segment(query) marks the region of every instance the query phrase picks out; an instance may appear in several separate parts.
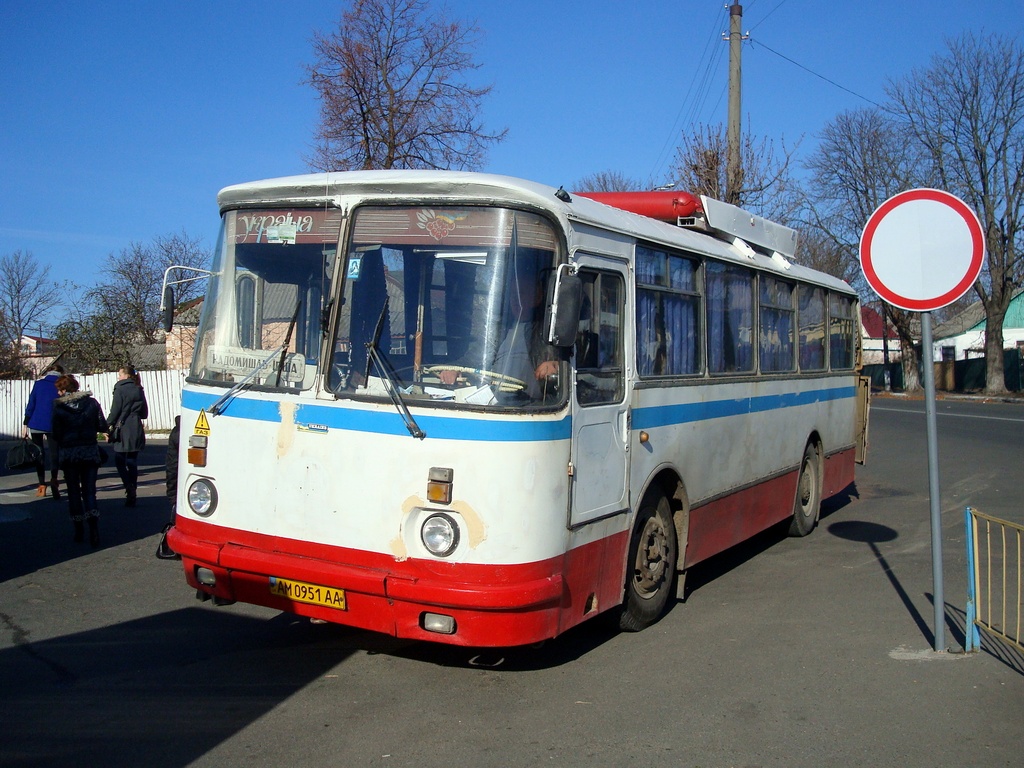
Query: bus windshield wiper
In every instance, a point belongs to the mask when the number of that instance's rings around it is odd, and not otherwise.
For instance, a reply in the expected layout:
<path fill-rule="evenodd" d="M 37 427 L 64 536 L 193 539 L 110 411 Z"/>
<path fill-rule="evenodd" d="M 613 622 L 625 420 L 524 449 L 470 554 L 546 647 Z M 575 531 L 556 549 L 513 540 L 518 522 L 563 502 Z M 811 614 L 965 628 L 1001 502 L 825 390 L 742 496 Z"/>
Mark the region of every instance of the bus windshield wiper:
<path fill-rule="evenodd" d="M 282 345 L 273 350 L 267 358 L 255 369 L 233 385 L 229 390 L 210 407 L 209 414 L 214 415 L 222 413 L 232 398 L 241 390 L 248 387 L 254 378 L 276 357 L 280 354 L 280 360 L 277 370 L 277 375 L 275 386 L 280 386 L 281 377 L 291 340 L 297 320 L 301 304 L 301 299 L 297 304 L 293 316 L 287 330 L 285 339 Z"/>
<path fill-rule="evenodd" d="M 367 352 L 367 381 L 371 361 L 376 368 L 385 384 L 385 388 L 402 418 L 407 429 L 414 438 L 422 439 L 426 437 L 426 433 L 420 428 L 408 408 L 402 396 L 392 365 L 380 350 L 379 345 L 380 338 L 386 317 L 389 310 L 389 297 L 386 297 L 372 339 L 365 344 Z"/>

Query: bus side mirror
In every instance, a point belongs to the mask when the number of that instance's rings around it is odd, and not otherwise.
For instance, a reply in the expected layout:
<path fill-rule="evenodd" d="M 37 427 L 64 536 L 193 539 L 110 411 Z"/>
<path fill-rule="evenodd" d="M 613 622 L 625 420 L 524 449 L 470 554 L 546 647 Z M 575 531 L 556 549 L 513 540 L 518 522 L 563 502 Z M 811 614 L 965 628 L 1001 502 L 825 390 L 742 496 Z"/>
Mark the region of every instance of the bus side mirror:
<path fill-rule="evenodd" d="M 170 332 L 173 325 L 174 293 L 171 285 L 165 285 L 161 302 L 162 320 L 163 327 L 165 332 Z"/>
<path fill-rule="evenodd" d="M 569 264 L 559 266 L 554 292 L 548 336 L 549 343 L 562 348 L 572 347 L 575 343 L 581 314 L 583 288 L 581 278 L 569 271 Z"/>

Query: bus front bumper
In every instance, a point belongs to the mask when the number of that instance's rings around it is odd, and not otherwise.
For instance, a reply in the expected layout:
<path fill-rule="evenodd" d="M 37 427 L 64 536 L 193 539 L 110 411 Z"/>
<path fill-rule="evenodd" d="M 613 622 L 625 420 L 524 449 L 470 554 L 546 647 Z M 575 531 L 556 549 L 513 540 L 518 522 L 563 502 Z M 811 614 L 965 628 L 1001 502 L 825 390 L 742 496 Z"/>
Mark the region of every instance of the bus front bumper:
<path fill-rule="evenodd" d="M 433 570 L 437 563 L 422 563 L 412 559 L 400 561 L 378 554 L 343 551 L 336 560 L 272 551 L 269 547 L 213 542 L 203 538 L 201 525 L 179 519 L 179 523 L 168 532 L 168 544 L 181 556 L 187 582 L 202 596 L 214 598 L 219 603 L 244 602 L 399 637 L 478 647 L 507 647 L 538 642 L 558 635 L 559 617 L 568 595 L 556 562 L 492 567 L 473 566 L 470 580 L 460 576 L 460 564 L 445 564 L 449 573 L 440 578 Z M 334 597 L 330 605 L 291 599 L 271 591 L 276 579 L 320 588 Z"/>

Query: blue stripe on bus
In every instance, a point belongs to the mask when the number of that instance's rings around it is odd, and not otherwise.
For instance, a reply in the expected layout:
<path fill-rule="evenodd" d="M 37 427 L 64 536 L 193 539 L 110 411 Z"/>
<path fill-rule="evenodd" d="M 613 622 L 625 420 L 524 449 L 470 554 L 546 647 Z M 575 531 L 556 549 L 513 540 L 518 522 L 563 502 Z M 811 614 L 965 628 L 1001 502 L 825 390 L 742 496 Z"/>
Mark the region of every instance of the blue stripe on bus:
<path fill-rule="evenodd" d="M 633 412 L 632 429 L 648 429 L 658 427 L 789 408 L 855 397 L 856 387 L 840 387 L 825 389 L 724 400 L 636 408 Z"/>
<path fill-rule="evenodd" d="M 556 420 L 530 418 L 510 420 L 484 420 L 419 415 L 415 420 L 428 437 L 474 441 L 511 442 L 565 440 L 570 437 L 571 422 L 569 416 Z M 296 403 L 295 424 L 318 432 L 323 428 L 395 435 L 410 435 L 398 411 L 386 412 L 357 410 L 305 403 Z M 231 418 L 279 423 L 281 419 L 279 402 L 234 397 L 225 410 Z M 185 390 L 182 394 L 182 407 L 192 410 L 208 409 L 220 396 Z M 215 428 L 217 416 L 212 416 L 210 425 Z"/>
<path fill-rule="evenodd" d="M 633 410 L 632 429 L 646 429 L 781 409 L 855 397 L 855 387 L 840 387 L 802 392 L 734 399 L 637 408 Z M 488 420 L 431 416 L 418 416 L 416 421 L 429 437 L 475 441 L 515 442 L 564 440 L 570 438 L 571 422 L 568 416 L 555 421 L 530 418 L 511 420 Z M 297 402 L 295 424 L 312 430 L 339 429 L 380 434 L 409 435 L 404 422 L 397 412 L 363 411 Z M 233 418 L 277 423 L 281 421 L 279 402 L 236 397 L 228 404 L 227 412 Z M 219 397 L 185 390 L 182 395 L 183 407 L 193 410 L 208 409 Z"/>

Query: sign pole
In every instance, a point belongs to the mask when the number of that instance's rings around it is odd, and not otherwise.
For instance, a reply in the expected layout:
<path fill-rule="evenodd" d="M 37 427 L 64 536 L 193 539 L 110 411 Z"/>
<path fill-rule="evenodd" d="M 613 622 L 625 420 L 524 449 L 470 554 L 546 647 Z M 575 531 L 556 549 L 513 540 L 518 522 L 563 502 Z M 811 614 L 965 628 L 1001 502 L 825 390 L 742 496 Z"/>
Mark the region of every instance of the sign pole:
<path fill-rule="evenodd" d="M 980 275 L 985 255 L 985 236 L 977 216 L 962 200 L 944 191 L 922 188 L 899 193 L 888 199 L 873 212 L 863 230 L 859 249 L 862 269 L 868 284 L 885 301 L 904 310 L 920 312 L 922 329 L 922 363 L 925 391 L 932 560 L 933 564 L 934 651 L 945 651 L 942 543 L 931 312 L 957 300 L 968 291 Z"/>
<path fill-rule="evenodd" d="M 928 474 L 929 486 L 933 588 L 934 632 L 933 649 L 938 652 L 945 651 L 943 573 L 941 515 L 936 414 L 931 312 L 922 312 L 920 315 L 922 327 L 922 355 L 925 392 L 925 404 L 927 431 Z"/>

